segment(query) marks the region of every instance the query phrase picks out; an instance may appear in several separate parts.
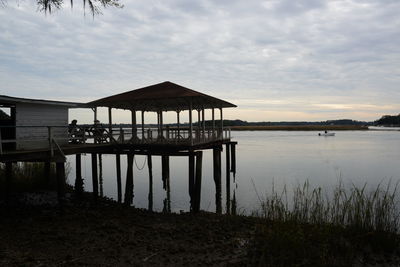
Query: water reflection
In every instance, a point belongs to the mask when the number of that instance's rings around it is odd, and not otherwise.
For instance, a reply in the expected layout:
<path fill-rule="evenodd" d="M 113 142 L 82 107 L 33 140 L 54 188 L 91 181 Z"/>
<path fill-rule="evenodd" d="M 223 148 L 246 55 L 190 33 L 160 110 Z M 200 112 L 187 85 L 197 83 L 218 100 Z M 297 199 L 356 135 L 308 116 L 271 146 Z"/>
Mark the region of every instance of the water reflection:
<path fill-rule="evenodd" d="M 400 132 L 376 131 L 355 131 L 337 132 L 335 137 L 326 138 L 318 136 L 318 132 L 289 132 L 279 131 L 257 132 L 246 131 L 242 132 L 233 132 L 233 140 L 238 141 L 236 156 L 236 175 L 231 179 L 237 183 L 231 186 L 231 196 L 237 200 L 237 212 L 252 210 L 259 203 L 254 188 L 257 188 L 260 195 L 270 191 L 273 182 L 277 190 L 282 189 L 285 184 L 288 190 L 298 184 L 303 184 L 305 180 L 309 181 L 311 186 L 320 186 L 328 190 L 332 189 L 341 179 L 345 185 L 352 185 L 361 186 L 365 183 L 374 188 L 381 180 L 395 182 L 400 179 L 400 165 L 398 161 L 400 157 Z M 141 168 L 144 161 L 149 157 L 135 155 L 135 160 L 139 166 L 134 165 L 133 171 L 134 179 L 134 194 L 133 205 L 142 208 L 151 208 L 160 211 L 164 208 L 164 199 L 169 198 L 165 205 L 175 212 L 182 210 L 188 211 L 190 206 L 188 188 L 188 157 L 169 157 L 169 190 L 164 191 L 162 178 L 161 157 L 153 156 L 151 162 L 152 168 Z M 203 170 L 201 208 L 205 210 L 215 211 L 215 186 L 213 178 L 212 151 L 205 151 L 203 157 Z M 115 155 L 102 155 L 103 169 L 103 187 L 104 195 L 117 199 L 117 185 L 115 161 Z M 91 166 L 90 155 L 82 155 L 82 173 L 85 189 L 91 192 Z M 226 157 L 222 156 L 222 203 L 227 203 L 226 194 L 226 170 L 225 166 Z M 125 184 L 127 161 L 126 155 L 121 155 L 122 184 Z M 72 168 L 69 176 L 70 184 L 74 184 L 75 174 L 75 160 L 72 156 L 68 158 Z M 251 178 L 256 186 L 252 187 Z M 149 171 L 152 175 L 149 179 Z"/>

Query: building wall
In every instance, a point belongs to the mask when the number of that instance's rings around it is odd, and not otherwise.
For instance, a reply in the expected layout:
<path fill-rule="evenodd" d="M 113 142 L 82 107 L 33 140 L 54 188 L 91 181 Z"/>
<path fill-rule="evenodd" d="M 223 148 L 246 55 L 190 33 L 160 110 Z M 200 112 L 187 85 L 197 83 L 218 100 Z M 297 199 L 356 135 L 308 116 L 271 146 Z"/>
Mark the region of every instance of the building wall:
<path fill-rule="evenodd" d="M 53 135 L 59 145 L 68 144 L 68 108 L 63 106 L 40 104 L 29 104 L 21 103 L 16 105 L 16 130 L 17 150 L 27 150 L 32 149 L 47 148 L 49 147 L 48 134 L 48 126 L 63 126 L 61 127 L 52 127 Z M 38 126 L 36 127 L 17 127 L 19 126 Z"/>

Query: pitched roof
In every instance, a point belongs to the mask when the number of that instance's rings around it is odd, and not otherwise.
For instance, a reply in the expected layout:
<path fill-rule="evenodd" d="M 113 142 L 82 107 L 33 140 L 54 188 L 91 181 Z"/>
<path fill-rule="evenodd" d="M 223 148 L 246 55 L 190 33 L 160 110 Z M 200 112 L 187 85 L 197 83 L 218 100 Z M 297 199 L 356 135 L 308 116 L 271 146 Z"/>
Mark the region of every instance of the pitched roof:
<path fill-rule="evenodd" d="M 165 111 L 188 110 L 191 104 L 193 109 L 200 109 L 236 107 L 236 105 L 228 102 L 190 89 L 168 81 L 157 84 L 126 92 L 107 97 L 87 103 L 87 107 L 108 107 L 124 109 L 130 109 L 148 111 Z"/>

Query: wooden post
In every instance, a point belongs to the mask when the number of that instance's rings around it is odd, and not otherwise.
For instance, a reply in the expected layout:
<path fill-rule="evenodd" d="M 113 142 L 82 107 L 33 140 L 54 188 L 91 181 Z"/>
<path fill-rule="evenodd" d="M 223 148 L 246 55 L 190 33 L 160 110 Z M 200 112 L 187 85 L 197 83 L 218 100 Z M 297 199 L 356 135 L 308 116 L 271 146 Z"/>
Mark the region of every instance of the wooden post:
<path fill-rule="evenodd" d="M 169 160 L 169 156 L 165 155 L 163 155 L 162 158 L 162 174 L 163 188 L 166 192 L 166 200 L 165 207 L 164 207 L 166 212 L 171 212 L 170 193 L 170 179 Z"/>
<path fill-rule="evenodd" d="M 130 153 L 128 153 L 127 158 L 127 173 L 126 177 L 125 196 L 124 203 L 129 206 L 132 204 L 133 200 L 133 168 L 134 154 Z"/>
<path fill-rule="evenodd" d="M 195 202 L 194 195 L 195 177 L 195 155 L 192 151 L 189 155 L 189 187 L 190 205 L 190 210 L 193 211 L 194 211 L 194 206 Z"/>
<path fill-rule="evenodd" d="M 112 109 L 110 106 L 108 109 L 109 125 L 109 129 L 110 143 L 112 140 L 112 136 L 113 138 L 112 131 L 113 131 L 112 128 Z"/>
<path fill-rule="evenodd" d="M 178 109 L 177 114 L 177 139 L 180 139 L 180 112 Z"/>
<path fill-rule="evenodd" d="M 228 144 L 226 144 L 226 210 L 227 214 L 230 214 L 230 190 L 231 192 L 230 185 L 230 145 Z"/>
<path fill-rule="evenodd" d="M 203 107 L 202 109 L 202 137 L 204 141 L 205 138 L 205 111 Z"/>
<path fill-rule="evenodd" d="M 162 138 L 164 137 L 163 130 L 163 115 L 161 110 L 159 114 L 160 114 L 160 137 Z"/>
<path fill-rule="evenodd" d="M 221 134 L 220 139 L 223 139 L 223 110 L 224 109 L 220 108 L 220 116 L 221 120 L 219 121 L 221 121 L 220 130 Z"/>
<path fill-rule="evenodd" d="M 153 211 L 153 181 L 152 164 L 152 159 L 151 154 L 148 154 L 147 157 L 148 166 L 149 176 L 149 185 L 148 202 L 148 209 L 149 211 Z"/>
<path fill-rule="evenodd" d="M 213 107 L 212 109 L 212 134 L 214 140 L 215 137 L 215 111 Z"/>
<path fill-rule="evenodd" d="M 97 119 L 97 107 L 93 108 L 92 109 L 94 113 L 94 121 L 98 120 Z"/>
<path fill-rule="evenodd" d="M 214 179 L 216 192 L 215 195 L 216 213 L 220 214 L 222 213 L 221 192 L 222 191 L 221 184 L 221 149 L 219 148 L 213 148 L 213 165 Z"/>
<path fill-rule="evenodd" d="M 14 179 L 13 174 L 12 168 L 13 163 L 11 162 L 6 162 L 5 165 L 5 201 L 7 206 L 9 204 L 10 196 L 12 191 L 13 177 Z"/>
<path fill-rule="evenodd" d="M 190 103 L 189 112 L 189 137 L 191 145 L 193 145 L 193 138 L 192 134 L 193 130 L 192 113 L 192 103 Z"/>
<path fill-rule="evenodd" d="M 83 182 L 81 170 L 81 154 L 76 154 L 76 171 L 75 188 L 75 192 L 78 197 L 79 197 L 82 195 L 83 191 Z"/>
<path fill-rule="evenodd" d="M 203 153 L 202 151 L 198 151 L 196 154 L 196 169 L 195 186 L 194 191 L 195 199 L 194 212 L 198 212 L 200 209 L 201 197 L 201 193 L 202 173 L 202 157 Z"/>
<path fill-rule="evenodd" d="M 235 143 L 231 143 L 231 171 L 233 174 L 234 181 L 235 181 L 236 169 L 236 156 Z"/>
<path fill-rule="evenodd" d="M 97 155 L 96 153 L 92 153 L 91 155 L 92 169 L 92 178 L 93 196 L 95 200 L 97 200 L 98 194 L 98 179 L 97 162 Z"/>
<path fill-rule="evenodd" d="M 120 155 L 118 152 L 116 155 L 116 165 L 117 183 L 117 193 L 118 203 L 121 203 L 122 201 L 122 191 L 121 186 L 122 188 L 121 181 L 121 164 Z"/>
<path fill-rule="evenodd" d="M 66 180 L 65 171 L 65 167 L 64 162 L 56 162 L 56 167 L 57 185 L 57 189 L 58 203 L 62 209 L 65 203 L 65 178 Z"/>
<path fill-rule="evenodd" d="M 103 197 L 103 178 L 102 161 L 102 154 L 98 154 L 99 158 L 99 182 L 100 192 L 100 196 Z"/>
<path fill-rule="evenodd" d="M 53 138 L 53 131 L 52 127 L 48 126 L 48 138 L 50 153 L 50 157 L 53 158 L 54 156 Z"/>
<path fill-rule="evenodd" d="M 132 108 L 131 113 L 132 129 L 132 136 L 131 140 L 136 140 L 137 138 L 137 127 L 136 123 L 137 125 L 136 118 L 136 110 L 133 110 Z"/>
<path fill-rule="evenodd" d="M 142 141 L 146 140 L 145 139 L 144 123 L 144 111 L 142 111 L 141 114 L 141 119 L 142 133 Z"/>
<path fill-rule="evenodd" d="M 0 154 L 3 154 L 2 141 L 1 128 L 0 129 Z"/>

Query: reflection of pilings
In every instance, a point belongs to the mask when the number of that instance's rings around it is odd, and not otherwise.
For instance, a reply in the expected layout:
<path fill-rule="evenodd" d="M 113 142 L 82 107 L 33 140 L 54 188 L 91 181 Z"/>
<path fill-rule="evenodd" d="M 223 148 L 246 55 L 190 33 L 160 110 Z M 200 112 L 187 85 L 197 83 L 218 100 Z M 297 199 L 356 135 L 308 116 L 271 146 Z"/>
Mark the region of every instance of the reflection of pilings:
<path fill-rule="evenodd" d="M 228 144 L 226 144 L 226 210 L 227 214 L 230 214 L 230 202 L 231 204 L 230 193 L 231 189 L 230 188 L 230 151 L 230 145 Z"/>
<path fill-rule="evenodd" d="M 194 211 L 195 200 L 194 197 L 195 176 L 195 155 L 192 151 L 189 155 L 189 187 L 190 205 L 190 211 Z"/>
<path fill-rule="evenodd" d="M 102 154 L 97 155 L 99 156 L 99 182 L 100 196 L 103 197 L 103 176 L 102 159 Z"/>
<path fill-rule="evenodd" d="M 203 153 L 202 151 L 198 151 L 197 153 L 196 151 L 196 167 L 195 165 L 196 171 L 194 187 L 194 195 L 195 203 L 193 209 L 194 212 L 198 212 L 200 209 L 201 197 L 201 193 L 202 173 L 202 157 Z"/>
<path fill-rule="evenodd" d="M 215 193 L 216 213 L 221 214 L 222 212 L 221 193 L 222 188 L 221 187 L 221 148 L 219 147 L 217 148 L 213 148 L 213 166 L 214 178 L 216 193 Z"/>
<path fill-rule="evenodd" d="M 237 213 L 237 208 L 236 193 L 235 195 L 236 191 L 235 188 L 233 192 L 232 204 L 232 208 L 231 213 L 232 215 L 236 215 Z"/>
<path fill-rule="evenodd" d="M 124 203 L 129 206 L 130 205 L 132 204 L 133 200 L 133 168 L 134 154 L 130 153 L 128 153 L 127 158 L 127 173 L 126 177 L 125 196 Z"/>
<path fill-rule="evenodd" d="M 166 189 L 166 198 L 164 202 L 164 211 L 169 212 L 171 212 L 170 190 L 170 179 L 169 160 L 169 156 L 163 155 L 162 158 L 162 175 L 163 187 L 165 191 Z"/>
<path fill-rule="evenodd" d="M 121 203 L 122 201 L 122 192 L 121 175 L 121 164 L 120 155 L 118 152 L 116 155 L 116 165 L 117 183 L 117 192 L 118 202 Z"/>
<path fill-rule="evenodd" d="M 153 211 L 153 182 L 152 165 L 152 158 L 150 154 L 148 154 L 147 157 L 148 166 L 149 176 L 149 185 L 148 202 L 148 209 L 149 211 Z"/>
<path fill-rule="evenodd" d="M 98 195 L 98 180 L 97 163 L 97 155 L 94 153 L 91 154 L 92 170 L 92 179 L 93 195 L 95 200 L 97 199 Z"/>
<path fill-rule="evenodd" d="M 233 175 L 234 181 L 235 183 L 236 169 L 236 145 L 235 143 L 231 143 L 231 172 L 233 172 Z"/>
<path fill-rule="evenodd" d="M 76 171 L 75 188 L 75 192 L 78 197 L 82 195 L 83 191 L 83 182 L 81 168 L 81 154 L 76 154 Z M 50 163 L 46 163 L 45 168 L 46 170 L 47 168 L 47 164 L 50 172 Z M 46 171 L 47 173 L 47 170 Z"/>

